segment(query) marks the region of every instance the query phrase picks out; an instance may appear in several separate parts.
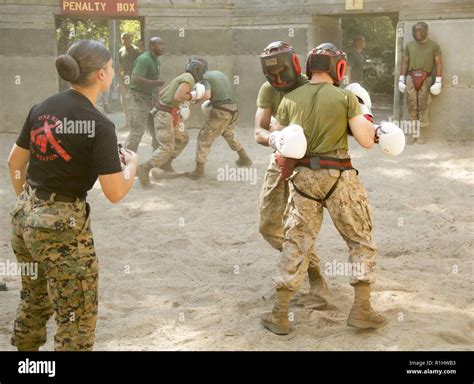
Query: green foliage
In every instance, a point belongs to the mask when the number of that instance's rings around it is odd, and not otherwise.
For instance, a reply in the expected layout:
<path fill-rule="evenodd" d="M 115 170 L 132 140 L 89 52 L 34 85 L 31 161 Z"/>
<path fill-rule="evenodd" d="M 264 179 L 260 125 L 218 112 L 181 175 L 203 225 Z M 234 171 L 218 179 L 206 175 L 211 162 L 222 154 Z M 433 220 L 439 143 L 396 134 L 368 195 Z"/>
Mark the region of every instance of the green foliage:
<path fill-rule="evenodd" d="M 56 28 L 56 37 L 58 45 L 58 53 L 60 54 L 65 53 L 70 45 L 79 40 L 86 39 L 90 39 L 100 41 L 104 43 L 104 45 L 108 46 L 109 39 L 108 34 L 107 19 L 101 19 L 97 20 L 89 19 L 58 18 Z"/>
<path fill-rule="evenodd" d="M 395 59 L 396 27 L 398 19 L 395 17 L 383 16 L 379 17 L 367 16 L 350 16 L 342 18 L 343 38 L 343 49 L 346 51 L 352 47 L 354 37 L 361 35 L 366 39 L 366 48 L 364 52 L 366 59 L 364 71 L 364 79 L 366 87 L 371 91 L 389 93 L 393 93 L 393 82 Z"/>
<path fill-rule="evenodd" d="M 133 44 L 137 44 L 138 40 L 140 40 L 141 36 L 140 22 L 137 20 L 125 20 L 120 22 L 120 34 L 126 32 L 130 34 L 131 35 Z"/>

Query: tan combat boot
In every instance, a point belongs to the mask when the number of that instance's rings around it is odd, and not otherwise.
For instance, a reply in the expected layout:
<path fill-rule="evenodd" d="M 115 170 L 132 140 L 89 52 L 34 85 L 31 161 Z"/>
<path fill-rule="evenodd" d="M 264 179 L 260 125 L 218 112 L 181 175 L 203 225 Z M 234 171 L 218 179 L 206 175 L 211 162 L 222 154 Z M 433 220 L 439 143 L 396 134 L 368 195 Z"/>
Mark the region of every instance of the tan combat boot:
<path fill-rule="evenodd" d="M 261 324 L 266 328 L 272 332 L 278 335 L 286 335 L 290 332 L 289 327 L 288 312 L 289 304 L 291 297 L 291 291 L 285 288 L 280 288 L 276 290 L 275 303 L 272 312 L 264 313 L 261 318 Z"/>
<path fill-rule="evenodd" d="M 308 274 L 310 286 L 309 299 L 311 306 L 315 309 L 327 309 L 328 305 L 329 290 L 326 281 L 322 275 L 319 267 L 311 267 L 311 265 L 308 269 Z"/>
<path fill-rule="evenodd" d="M 424 128 L 420 128 L 419 136 L 416 139 L 416 143 L 422 145 L 427 143 L 426 131 L 427 127 L 422 127 Z"/>
<path fill-rule="evenodd" d="M 239 159 L 235 161 L 238 166 L 245 166 L 243 167 L 251 166 L 253 162 L 252 161 L 245 151 L 245 149 L 240 149 L 242 150 L 238 151 Z"/>
<path fill-rule="evenodd" d="M 196 162 L 196 167 L 194 171 L 190 172 L 185 172 L 185 176 L 191 179 L 196 180 L 203 177 L 204 175 L 204 167 L 205 163 L 200 162 Z"/>
<path fill-rule="evenodd" d="M 348 318 L 347 325 L 350 326 L 362 329 L 375 329 L 384 326 L 387 322 L 386 318 L 373 310 L 370 304 L 370 295 L 371 289 L 369 283 L 360 282 L 354 285 L 355 295 L 354 303 L 351 310 Z"/>
<path fill-rule="evenodd" d="M 166 163 L 158 167 L 159 168 L 164 171 L 167 172 L 175 172 L 171 164 L 174 159 L 172 156 Z"/>
<path fill-rule="evenodd" d="M 416 141 L 416 139 L 413 134 L 409 134 L 407 135 L 406 136 L 406 145 L 413 145 Z"/>
<path fill-rule="evenodd" d="M 150 164 L 147 162 L 140 164 L 137 168 L 137 175 L 141 184 L 144 189 L 148 189 L 152 188 L 152 185 L 149 178 L 149 173 L 152 168 Z"/>

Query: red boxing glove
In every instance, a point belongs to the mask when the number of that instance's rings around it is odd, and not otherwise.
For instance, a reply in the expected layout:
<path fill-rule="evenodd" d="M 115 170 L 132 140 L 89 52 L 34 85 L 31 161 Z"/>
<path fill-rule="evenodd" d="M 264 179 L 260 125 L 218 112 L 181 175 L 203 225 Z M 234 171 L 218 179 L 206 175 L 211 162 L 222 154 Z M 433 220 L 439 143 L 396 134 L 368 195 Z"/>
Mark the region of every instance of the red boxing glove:
<path fill-rule="evenodd" d="M 364 116 L 369 122 L 374 123 L 374 121 L 373 116 L 369 114 L 365 114 Z"/>
<path fill-rule="evenodd" d="M 295 169 L 296 159 L 291 158 L 287 158 L 279 155 L 276 155 L 276 160 L 280 169 L 280 171 L 282 178 L 286 181 L 293 173 L 294 167 Z"/>

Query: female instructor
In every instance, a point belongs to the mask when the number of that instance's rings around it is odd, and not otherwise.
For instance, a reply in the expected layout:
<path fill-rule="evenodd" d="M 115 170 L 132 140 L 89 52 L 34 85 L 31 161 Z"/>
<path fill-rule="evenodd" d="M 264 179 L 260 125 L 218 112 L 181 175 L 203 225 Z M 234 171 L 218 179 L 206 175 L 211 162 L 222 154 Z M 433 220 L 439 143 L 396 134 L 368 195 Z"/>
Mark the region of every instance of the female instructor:
<path fill-rule="evenodd" d="M 98 265 L 90 223 L 90 206 L 86 201 L 87 191 L 91 190 L 98 177 L 103 193 L 113 203 L 120 201 L 132 187 L 136 171 L 137 157 L 135 153 L 122 149 L 119 155 L 114 124 L 96 109 L 95 104 L 100 93 L 108 90 L 114 76 L 110 53 L 100 42 L 84 40 L 72 45 L 66 54 L 57 58 L 56 67 L 60 76 L 71 84 L 71 88 L 48 98 L 31 109 L 20 134 L 9 156 L 8 163 L 13 187 L 18 197 L 12 212 L 12 248 L 19 263 L 37 263 L 38 271 L 36 276 L 22 276 L 21 300 L 14 325 L 12 344 L 22 351 L 37 351 L 46 341 L 46 324 L 54 311 L 57 328 L 55 338 L 55 350 L 89 350 L 93 349 L 98 308 Z"/>

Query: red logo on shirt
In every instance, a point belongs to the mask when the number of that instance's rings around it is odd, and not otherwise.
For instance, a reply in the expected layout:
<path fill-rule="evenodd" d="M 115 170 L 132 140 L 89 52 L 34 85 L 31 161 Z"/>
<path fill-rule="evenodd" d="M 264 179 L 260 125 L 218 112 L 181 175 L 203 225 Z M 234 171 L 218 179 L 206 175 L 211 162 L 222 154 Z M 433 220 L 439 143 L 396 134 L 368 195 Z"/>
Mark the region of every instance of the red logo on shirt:
<path fill-rule="evenodd" d="M 42 154 L 37 154 L 37 158 L 44 161 L 53 160 L 59 156 L 68 162 L 72 159 L 72 156 L 68 154 L 60 144 L 60 142 L 54 137 L 53 130 L 57 127 L 57 123 L 50 124 L 48 119 L 42 116 L 39 120 L 44 120 L 44 123 L 42 127 L 32 130 L 30 134 L 30 138 L 32 145 Z M 55 154 L 47 156 L 47 152 L 49 147 L 57 153 Z M 54 117 L 53 121 L 58 120 Z"/>

